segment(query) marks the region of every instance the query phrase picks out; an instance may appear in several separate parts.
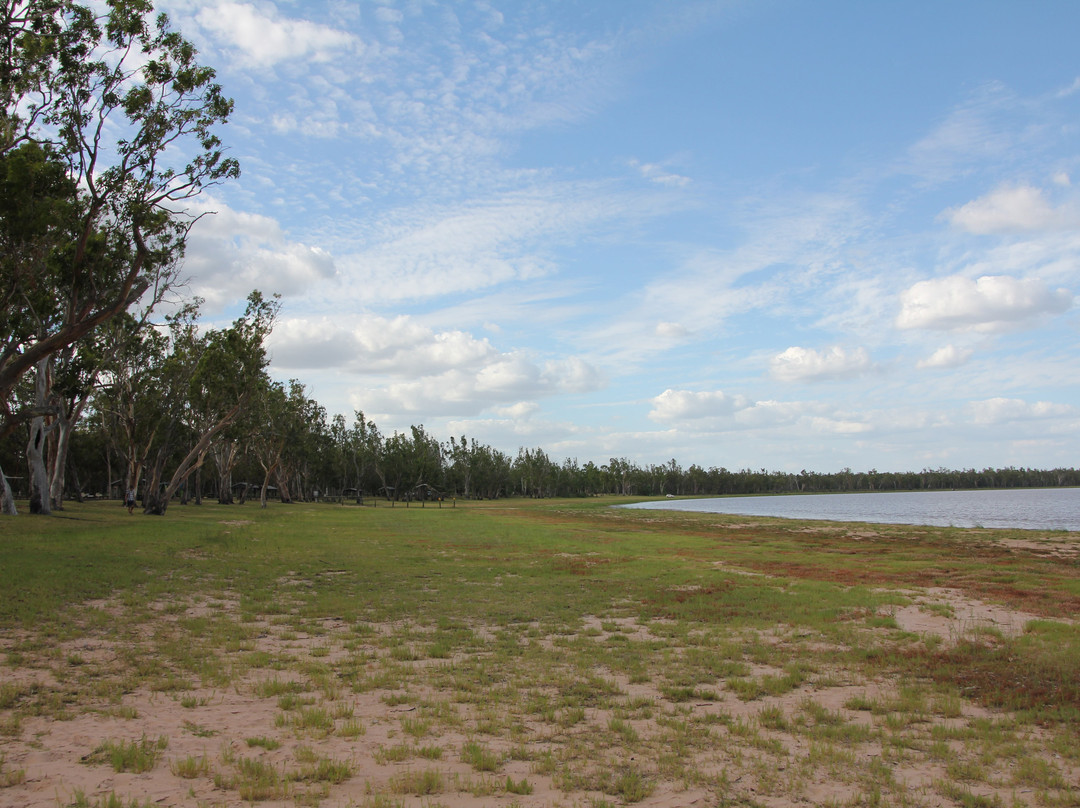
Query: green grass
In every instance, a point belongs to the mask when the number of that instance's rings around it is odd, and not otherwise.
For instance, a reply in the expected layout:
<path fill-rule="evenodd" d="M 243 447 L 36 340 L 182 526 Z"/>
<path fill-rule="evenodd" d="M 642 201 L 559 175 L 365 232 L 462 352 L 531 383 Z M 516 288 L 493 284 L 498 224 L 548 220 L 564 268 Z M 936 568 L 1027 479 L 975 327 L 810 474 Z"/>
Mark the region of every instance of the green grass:
<path fill-rule="evenodd" d="M 169 770 L 189 789 L 225 788 L 231 800 L 316 804 L 334 790 L 338 803 L 390 808 L 419 799 L 432 806 L 455 788 L 481 799 L 528 796 L 540 781 L 566 793 L 560 804 L 633 804 L 664 790 L 701 789 L 709 803 L 759 805 L 765 797 L 804 800 L 810 783 L 834 786 L 838 804 L 1070 804 L 1068 774 L 1080 764 L 1080 628 L 1053 618 L 1080 616 L 1080 566 L 999 544 L 1010 532 L 888 526 L 849 526 L 727 516 L 613 510 L 600 500 L 466 502 L 454 509 L 176 506 L 165 519 L 120 517 L 109 504 L 71 504 L 57 517 L 0 519 L 0 664 L 20 676 L 0 679 L 0 734 L 11 751 L 40 742 L 24 729 L 41 721 L 61 722 L 85 713 L 148 719 L 162 700 L 186 708 L 177 736 L 212 739 L 210 752 L 174 759 Z M 1020 635 L 981 631 L 935 641 L 904 632 L 894 614 L 928 586 L 957 589 L 965 596 L 1043 615 Z M 159 762 L 164 740 L 110 741 L 91 751 L 86 761 L 132 772 Z M 252 700 L 272 719 L 238 737 L 202 712 L 229 698 Z M 364 787 L 357 783 L 335 742 L 388 768 Z M 1 801 L 17 805 L 27 772 L 0 764 Z M 921 793 L 904 786 L 903 767 L 927 764 L 938 778 Z M 208 806 L 221 800 L 208 790 L 176 798 Z M 950 619 L 954 610 L 938 596 L 924 609 Z M 117 649 L 106 665 L 92 651 L 96 646 Z M 379 712 L 359 719 L 360 700 Z"/>
<path fill-rule="evenodd" d="M 94 750 L 84 761 L 90 764 L 108 763 L 116 772 L 126 772 L 141 773 L 149 771 L 154 768 L 163 751 L 168 745 L 168 740 L 164 735 L 154 740 L 143 736 L 138 741 L 105 741 Z"/>

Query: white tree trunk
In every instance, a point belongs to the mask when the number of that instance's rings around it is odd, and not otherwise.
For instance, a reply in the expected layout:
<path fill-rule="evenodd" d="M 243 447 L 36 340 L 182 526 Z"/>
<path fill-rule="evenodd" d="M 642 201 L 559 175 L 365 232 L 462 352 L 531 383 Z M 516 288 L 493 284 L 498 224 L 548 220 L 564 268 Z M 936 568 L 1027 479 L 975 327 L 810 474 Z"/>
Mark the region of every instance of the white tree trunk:
<path fill-rule="evenodd" d="M 29 470 L 30 510 L 32 514 L 50 515 L 51 511 L 49 492 L 49 483 L 45 457 L 46 440 L 49 429 L 46 425 L 44 414 L 38 414 L 30 421 L 30 432 L 26 453 Z M 35 395 L 35 406 L 40 413 L 44 413 L 50 386 L 49 374 L 51 357 L 47 357 L 36 364 Z"/>
<path fill-rule="evenodd" d="M 4 515 L 13 516 L 17 515 L 17 511 L 14 500 L 13 494 L 6 476 L 0 468 L 0 512 Z"/>

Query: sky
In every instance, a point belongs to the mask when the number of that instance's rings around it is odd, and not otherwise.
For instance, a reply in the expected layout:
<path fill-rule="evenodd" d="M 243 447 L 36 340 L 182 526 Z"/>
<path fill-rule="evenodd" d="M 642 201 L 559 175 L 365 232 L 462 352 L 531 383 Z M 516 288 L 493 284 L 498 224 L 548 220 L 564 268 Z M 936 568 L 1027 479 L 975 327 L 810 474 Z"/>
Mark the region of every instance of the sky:
<path fill-rule="evenodd" d="M 542 447 L 554 460 L 662 462 L 781 471 L 1076 466 L 1080 459 L 1080 53 L 1080 4 L 1073 2 L 838 2 L 830 0 L 158 0 L 235 101 L 235 113 L 219 134 L 244 171 L 240 180 L 210 189 L 196 203 L 204 217 L 190 235 L 185 273 L 210 322 L 235 317 L 251 289 L 281 294 L 282 312 L 268 345 L 274 379 L 299 379 L 330 415 L 360 410 L 387 434 L 419 424 L 441 440 L 466 435 L 515 456 L 520 447 Z"/>

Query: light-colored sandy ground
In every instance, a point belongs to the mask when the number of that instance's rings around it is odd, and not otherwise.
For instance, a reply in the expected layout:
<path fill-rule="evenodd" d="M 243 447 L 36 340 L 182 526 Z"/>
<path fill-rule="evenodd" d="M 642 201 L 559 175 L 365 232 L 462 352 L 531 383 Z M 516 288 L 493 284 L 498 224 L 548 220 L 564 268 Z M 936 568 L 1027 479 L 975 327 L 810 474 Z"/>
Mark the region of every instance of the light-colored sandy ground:
<path fill-rule="evenodd" d="M 284 798 L 260 800 L 259 805 L 386 806 L 597 806 L 621 804 L 618 797 L 596 791 L 561 791 L 557 772 L 537 773 L 537 754 L 609 726 L 611 712 L 589 707 L 581 724 L 557 733 L 537 722 L 528 723 L 515 743 L 475 731 L 483 704 L 454 704 L 463 719 L 458 729 L 434 728 L 430 737 L 410 738 L 403 722 L 419 714 L 417 705 L 451 699 L 451 693 L 413 692 L 411 701 L 399 704 L 386 689 L 357 693 L 343 687 L 331 705 L 339 716 L 334 732 L 312 735 L 282 724 L 277 698 L 258 698 L 254 686 L 272 676 L 283 681 L 303 674 L 259 670 L 225 688 L 162 692 L 137 689 L 116 700 L 66 705 L 67 717 L 27 716 L 11 730 L 12 709 L 0 711 L 10 731 L 1 737 L 0 806 L 43 808 L 73 805 L 104 805 L 111 794 L 128 805 L 235 806 L 249 804 L 226 780 L 242 758 L 263 761 L 280 773 L 299 772 L 308 760 L 346 761 L 352 774 L 342 783 L 294 781 Z M 762 715 L 780 716 L 789 723 L 806 710 L 807 699 L 851 724 L 880 725 L 888 717 L 848 707 L 856 698 L 884 703 L 898 695 L 895 681 L 815 681 L 783 695 L 743 701 L 719 685 L 712 699 L 669 704 L 653 682 L 632 683 L 625 677 L 608 675 L 628 702 L 656 704 L 651 716 L 626 721 L 641 738 L 658 732 L 658 721 L 682 721 L 711 714 L 728 716 L 735 723 L 706 725 L 713 738 L 694 763 L 704 778 L 712 776 L 734 803 L 781 807 L 814 804 L 845 804 L 867 793 L 867 784 L 850 775 L 853 768 L 873 772 L 875 761 L 886 757 L 891 778 L 906 788 L 912 805 L 952 804 L 933 789 L 945 775 L 949 761 L 886 751 L 880 741 L 846 747 L 834 757 L 799 734 L 761 720 Z M 952 642 L 973 628 L 989 627 L 1005 633 L 1018 633 L 1033 616 L 973 600 L 950 589 L 913 593 L 914 602 L 892 614 L 902 629 Z M 334 663 L 350 627 L 327 620 L 320 636 L 293 634 L 284 639 L 268 625 L 254 644 L 257 650 Z M 143 773 L 119 772 L 93 754 L 104 743 L 168 739 L 155 768 Z M 660 808 L 716 805 L 718 787 L 654 777 L 652 793 L 638 804 Z M 6 666 L 0 673 L 0 683 L 16 688 L 48 690 L 68 673 L 61 668 Z M 65 645 L 52 658 L 108 668 L 118 651 L 104 641 L 86 638 Z M 1035 802 L 1035 789 L 1015 784 L 1003 772 L 994 785 L 972 784 L 970 793 L 1007 804 Z M 996 715 L 965 701 L 949 714 L 927 713 L 918 736 L 925 738 L 934 724 L 957 726 Z M 479 772 L 460 758 L 464 743 L 478 739 L 502 759 L 495 773 Z M 394 785 L 404 772 L 439 771 L 442 787 L 428 795 L 404 793 Z M 442 758 L 385 762 L 384 750 L 406 743 L 441 747 Z M 629 640 L 649 640 L 650 626 L 623 619 L 614 628 Z M 588 618 L 582 633 L 599 642 L 612 634 L 611 621 Z M 206 769 L 192 778 L 179 776 L 178 762 L 206 760 Z M 1061 760 L 1056 764 L 1066 781 L 1080 786 L 1080 772 Z M 528 782 L 532 793 L 517 794 L 506 791 L 506 780 Z M 625 766 L 653 772 L 656 760 L 625 760 Z M 256 738 L 275 738 L 281 748 L 270 750 L 247 743 Z M 206 615 L 222 604 L 191 606 L 186 616 Z M 341 728 L 350 719 L 363 734 L 343 738 Z M 780 675 L 784 672 L 756 665 L 755 676 Z M 317 689 L 304 694 L 330 707 Z M 770 641 L 794 641 L 779 630 Z M 514 754 L 514 745 L 527 748 L 531 755 Z M 731 727 L 755 727 L 742 736 Z M 415 666 L 439 662 L 419 659 Z M 18 638 L 5 637 L 5 648 Z"/>

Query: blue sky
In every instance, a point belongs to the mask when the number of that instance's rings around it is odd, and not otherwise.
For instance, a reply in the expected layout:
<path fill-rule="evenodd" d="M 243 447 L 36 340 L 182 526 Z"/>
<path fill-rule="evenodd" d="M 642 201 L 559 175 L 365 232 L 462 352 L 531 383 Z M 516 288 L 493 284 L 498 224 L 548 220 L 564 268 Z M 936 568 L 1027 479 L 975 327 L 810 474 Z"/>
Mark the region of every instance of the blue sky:
<path fill-rule="evenodd" d="M 270 343 L 273 376 L 300 379 L 331 414 L 361 409 L 387 433 L 419 423 L 442 439 L 464 434 L 513 454 L 523 445 L 602 464 L 610 458 L 780 470 L 1075 465 L 1080 457 L 1080 359 L 1076 297 L 1080 283 L 1080 4 L 1073 2 L 844 2 L 613 0 L 528 2 L 168 0 L 159 4 L 213 65 L 237 109 L 223 136 L 244 175 L 199 200 L 210 211 L 191 236 L 186 271 L 210 318 L 229 318 L 252 288 L 282 293 L 283 313 Z"/>

